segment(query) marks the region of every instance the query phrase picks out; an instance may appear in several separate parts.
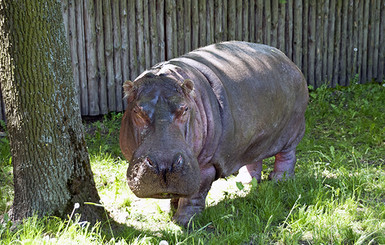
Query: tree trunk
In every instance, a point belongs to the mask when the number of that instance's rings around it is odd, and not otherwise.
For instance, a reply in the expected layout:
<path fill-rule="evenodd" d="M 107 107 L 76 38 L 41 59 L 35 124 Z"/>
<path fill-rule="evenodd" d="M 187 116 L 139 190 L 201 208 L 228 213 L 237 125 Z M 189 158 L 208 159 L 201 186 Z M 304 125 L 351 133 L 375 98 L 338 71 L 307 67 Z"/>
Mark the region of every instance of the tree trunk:
<path fill-rule="evenodd" d="M 80 203 L 80 208 L 76 210 L 82 215 L 81 219 L 93 222 L 104 219 L 104 209 L 93 205 L 84 205 L 84 201 L 98 203 L 100 199 L 95 187 L 82 127 L 79 106 L 76 97 L 73 76 L 71 71 L 69 50 L 64 27 L 60 1 L 51 1 L 31 0 L 27 1 L 15 0 L 0 0 L 0 79 L 2 91 L 6 107 L 6 113 L 12 156 L 14 179 L 14 201 L 10 213 L 13 220 L 18 221 L 35 214 L 42 215 L 52 215 L 63 217 L 71 213 L 75 203 Z"/>

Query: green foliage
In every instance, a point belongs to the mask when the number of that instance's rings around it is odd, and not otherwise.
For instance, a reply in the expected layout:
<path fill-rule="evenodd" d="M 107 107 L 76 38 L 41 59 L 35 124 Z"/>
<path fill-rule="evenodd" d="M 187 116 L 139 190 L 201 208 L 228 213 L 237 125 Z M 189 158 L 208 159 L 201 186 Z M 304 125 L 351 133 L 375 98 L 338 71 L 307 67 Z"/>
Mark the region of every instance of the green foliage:
<path fill-rule="evenodd" d="M 273 159 L 267 159 L 263 164 L 262 181 L 259 185 L 255 179 L 250 186 L 237 183 L 234 177 L 216 181 L 208 196 L 206 210 L 193 221 L 188 231 L 172 223 L 167 200 L 139 199 L 134 196 L 127 186 L 125 177 L 127 164 L 121 157 L 118 143 L 121 114 L 112 114 L 105 117 L 103 121 L 86 125 L 87 139 L 96 184 L 103 203 L 114 219 L 125 225 L 118 229 L 113 227 L 113 232 L 100 230 L 100 225 L 93 227 L 75 220 L 70 222 L 53 218 L 38 219 L 33 217 L 15 229 L 10 229 L 11 224 L 8 220 L 0 225 L 0 243 L 6 244 L 17 241 L 35 244 L 41 243 L 134 244 L 157 244 L 161 242 L 171 244 L 355 244 L 385 244 L 385 113 L 385 87 L 381 84 L 352 85 L 348 87 L 338 87 L 333 89 L 322 86 L 315 90 L 310 87 L 310 103 L 306 113 L 307 123 L 307 130 L 304 138 L 298 147 L 297 155 L 296 178 L 278 183 L 267 181 L 267 177 L 273 166 Z M 0 152 L 1 167 L 7 166 L 10 172 L 9 149 Z M 9 192 L 1 192 L 1 200 L 13 198 Z M 4 213 L 9 206 L 9 201 L 0 211 Z M 6 182 L 9 190 L 12 183 Z"/>
<path fill-rule="evenodd" d="M 0 164 L 5 164 L 7 165 L 7 163 L 10 157 L 10 151 L 9 142 L 7 137 L 5 137 L 7 133 L 5 132 L 3 134 L 2 129 L 6 129 L 5 121 L 0 120 L 0 133 L 2 133 L 0 136 Z M 1 166 L 3 165 L 0 165 Z"/>
<path fill-rule="evenodd" d="M 385 98 L 385 87 L 377 84 L 359 85 L 356 84 L 349 87 L 340 87 L 336 89 L 330 89 L 325 86 L 310 92 L 311 101 L 306 114 L 307 122 L 307 133 L 298 149 L 301 150 L 303 146 L 312 146 L 312 150 L 317 150 L 323 152 L 331 150 L 334 154 L 345 154 L 347 152 L 354 152 L 357 154 L 366 153 L 370 158 L 364 161 L 378 161 L 378 152 L 384 145 L 384 138 L 385 133 L 384 120 L 385 107 L 382 105 Z"/>
<path fill-rule="evenodd" d="M 8 210 L 10 205 L 13 198 L 13 192 L 12 187 L 13 189 L 12 178 L 12 170 L 11 163 L 10 148 L 9 141 L 7 137 L 5 137 L 6 133 L 5 131 L 4 136 L 0 136 L 0 198 L 0 215 Z M 0 120 L 0 129 L 6 129 L 5 123 Z"/>
<path fill-rule="evenodd" d="M 116 157 L 122 157 L 119 145 L 119 137 L 120 125 L 123 114 L 121 113 L 111 113 L 104 116 L 103 120 L 92 123 L 85 123 L 86 139 L 90 155 L 96 155 L 100 153 L 109 153 Z"/>

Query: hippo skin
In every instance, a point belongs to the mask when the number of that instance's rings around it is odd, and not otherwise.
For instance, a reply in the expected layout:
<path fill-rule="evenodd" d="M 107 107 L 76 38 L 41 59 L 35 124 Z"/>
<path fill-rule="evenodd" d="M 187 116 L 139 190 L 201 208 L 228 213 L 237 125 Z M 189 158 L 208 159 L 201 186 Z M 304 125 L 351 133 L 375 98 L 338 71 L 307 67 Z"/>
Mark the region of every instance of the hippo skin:
<path fill-rule="evenodd" d="M 123 155 L 129 162 L 127 173 L 128 185 L 136 196 L 150 198 L 170 198 L 172 207 L 176 209 L 173 218 L 178 224 L 186 226 L 192 217 L 204 209 L 206 196 L 214 180 L 231 175 L 237 171 L 246 182 L 255 177 L 260 182 L 263 159 L 275 156 L 274 170 L 269 175 L 270 179 L 279 180 L 294 176 L 294 170 L 296 159 L 295 150 L 305 132 L 305 119 L 304 115 L 308 101 L 308 93 L 306 81 L 300 70 L 278 49 L 266 45 L 244 42 L 233 41 L 215 44 L 198 49 L 184 55 L 159 64 L 144 72 L 134 81 L 125 81 L 124 90 L 129 104 L 123 116 L 120 133 L 120 144 Z"/>

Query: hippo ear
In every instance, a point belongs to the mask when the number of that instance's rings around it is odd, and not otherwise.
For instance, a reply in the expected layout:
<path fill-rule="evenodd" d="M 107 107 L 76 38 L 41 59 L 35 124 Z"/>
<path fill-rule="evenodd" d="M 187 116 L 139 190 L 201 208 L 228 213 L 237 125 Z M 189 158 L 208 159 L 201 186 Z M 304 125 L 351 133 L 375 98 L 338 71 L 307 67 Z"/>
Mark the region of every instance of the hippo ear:
<path fill-rule="evenodd" d="M 133 99 L 134 95 L 134 83 L 132 81 L 128 80 L 126 82 L 125 81 L 123 85 L 124 93 L 125 97 L 128 98 L 128 102 L 129 102 Z"/>
<path fill-rule="evenodd" d="M 194 90 L 194 86 L 193 82 L 189 79 L 186 79 L 183 81 L 182 88 L 185 94 L 189 94 Z"/>

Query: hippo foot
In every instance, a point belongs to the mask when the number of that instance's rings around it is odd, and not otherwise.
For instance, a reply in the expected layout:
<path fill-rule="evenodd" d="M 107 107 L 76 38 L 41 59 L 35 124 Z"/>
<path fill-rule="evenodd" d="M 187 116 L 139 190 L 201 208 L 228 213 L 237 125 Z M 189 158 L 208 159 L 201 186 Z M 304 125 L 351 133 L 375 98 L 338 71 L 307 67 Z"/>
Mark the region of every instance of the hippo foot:
<path fill-rule="evenodd" d="M 269 174 L 269 180 L 279 181 L 283 181 L 288 179 L 296 177 L 295 176 L 294 171 L 292 172 L 274 172 L 274 171 Z"/>
<path fill-rule="evenodd" d="M 275 161 L 274 170 L 269 175 L 269 179 L 277 181 L 289 179 L 294 177 L 294 169 L 296 161 L 295 150 L 289 150 L 291 151 L 281 152 L 275 155 Z"/>
<path fill-rule="evenodd" d="M 255 178 L 258 182 L 259 184 L 261 181 L 262 161 L 258 161 L 258 162 L 251 164 L 249 164 L 240 168 L 239 172 L 236 178 L 236 182 L 240 182 L 243 184 L 249 184 L 251 183 L 253 178 Z"/>
<path fill-rule="evenodd" d="M 182 226 L 187 228 L 194 217 L 196 215 L 200 213 L 204 210 L 205 206 L 205 197 L 197 199 L 185 198 L 180 198 L 178 203 L 178 207 L 173 217 L 173 221 Z"/>

